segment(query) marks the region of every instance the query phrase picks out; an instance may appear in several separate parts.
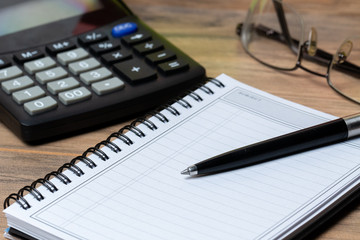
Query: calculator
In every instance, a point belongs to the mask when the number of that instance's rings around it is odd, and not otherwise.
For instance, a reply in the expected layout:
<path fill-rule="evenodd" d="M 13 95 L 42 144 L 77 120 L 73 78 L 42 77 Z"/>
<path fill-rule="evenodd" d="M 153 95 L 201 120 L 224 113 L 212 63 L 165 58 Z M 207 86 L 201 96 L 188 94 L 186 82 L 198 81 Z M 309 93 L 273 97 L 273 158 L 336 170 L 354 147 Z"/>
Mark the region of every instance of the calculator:
<path fill-rule="evenodd" d="M 115 0 L 70 0 L 66 1 L 50 0 L 2 0 L 0 4 L 0 82 L 0 120 L 20 138 L 26 142 L 44 141 L 81 130 L 88 129 L 135 116 L 160 106 L 205 79 L 205 69 L 191 58 L 149 27 L 127 7 L 123 1 Z"/>

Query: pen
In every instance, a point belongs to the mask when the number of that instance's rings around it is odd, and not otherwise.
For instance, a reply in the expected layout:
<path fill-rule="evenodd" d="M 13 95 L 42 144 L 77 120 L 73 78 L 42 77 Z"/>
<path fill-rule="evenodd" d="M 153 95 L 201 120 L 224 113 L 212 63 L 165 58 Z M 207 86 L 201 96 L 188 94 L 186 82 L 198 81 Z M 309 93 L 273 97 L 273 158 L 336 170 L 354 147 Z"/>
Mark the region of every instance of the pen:
<path fill-rule="evenodd" d="M 181 172 L 181 174 L 193 176 L 196 175 L 204 175 L 217 173 L 231 170 L 267 161 L 308 150 L 343 141 L 354 137 L 360 135 L 360 113 L 357 114 L 337 119 L 287 134 L 273 138 L 230 151 L 213 157 L 190 166 Z"/>

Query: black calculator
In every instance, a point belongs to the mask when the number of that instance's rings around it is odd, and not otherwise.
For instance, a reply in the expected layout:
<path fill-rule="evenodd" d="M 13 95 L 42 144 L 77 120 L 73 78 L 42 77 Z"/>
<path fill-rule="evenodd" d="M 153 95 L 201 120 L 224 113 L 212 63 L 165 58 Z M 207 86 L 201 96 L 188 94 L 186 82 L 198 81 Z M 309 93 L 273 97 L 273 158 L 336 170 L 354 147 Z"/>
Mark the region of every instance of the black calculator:
<path fill-rule="evenodd" d="M 205 79 L 205 69 L 145 24 L 120 0 L 44 0 L 2 0 L 0 4 L 0 85 L 0 118 L 3 123 L 25 142 L 41 141 L 96 126 L 135 116 L 165 103 L 169 100 Z"/>

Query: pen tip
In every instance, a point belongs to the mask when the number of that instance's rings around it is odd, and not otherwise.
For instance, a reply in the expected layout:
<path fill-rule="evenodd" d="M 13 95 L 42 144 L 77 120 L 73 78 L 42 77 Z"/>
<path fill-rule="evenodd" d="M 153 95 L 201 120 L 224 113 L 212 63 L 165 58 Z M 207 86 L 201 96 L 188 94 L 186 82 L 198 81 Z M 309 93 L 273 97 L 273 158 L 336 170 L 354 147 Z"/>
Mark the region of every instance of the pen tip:
<path fill-rule="evenodd" d="M 182 175 L 189 175 L 191 176 L 196 175 L 198 174 L 197 167 L 194 165 L 192 165 L 190 166 L 181 172 Z"/>
<path fill-rule="evenodd" d="M 188 168 L 184 170 L 180 173 L 183 175 L 190 175 L 190 172 Z"/>

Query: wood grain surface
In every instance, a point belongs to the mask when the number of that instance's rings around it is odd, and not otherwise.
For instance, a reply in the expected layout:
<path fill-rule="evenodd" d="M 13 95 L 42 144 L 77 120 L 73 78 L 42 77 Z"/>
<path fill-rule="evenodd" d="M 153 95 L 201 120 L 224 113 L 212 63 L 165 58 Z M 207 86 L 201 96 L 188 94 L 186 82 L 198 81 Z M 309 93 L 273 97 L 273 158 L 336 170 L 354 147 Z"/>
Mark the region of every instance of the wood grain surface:
<path fill-rule="evenodd" d="M 327 84 L 325 79 L 308 73 L 300 69 L 290 73 L 285 73 L 268 68 L 260 64 L 245 53 L 235 32 L 236 24 L 244 20 L 250 0 L 156 0 L 127 0 L 126 2 L 134 12 L 150 26 L 192 57 L 206 68 L 208 76 L 215 76 L 225 73 L 247 84 L 292 101 L 338 116 L 344 116 L 360 111 L 360 106 L 346 100 L 334 92 Z M 9 194 L 17 191 L 24 186 L 54 170 L 97 143 L 127 123 L 121 122 L 110 126 L 40 145 L 29 145 L 16 138 L 0 121 L 0 199 L 1 203 Z M 288 0 L 287 3 L 292 5 L 303 17 L 307 30 L 311 25 L 318 29 L 319 47 L 333 53 L 346 37 L 352 35 L 360 35 L 360 0 Z M 349 209 L 333 220 L 323 228 L 318 230 L 314 238 L 319 239 L 360 239 L 360 203 L 351 205 Z M 0 221 L 0 232 L 7 227 L 5 216 L 1 212 Z"/>

